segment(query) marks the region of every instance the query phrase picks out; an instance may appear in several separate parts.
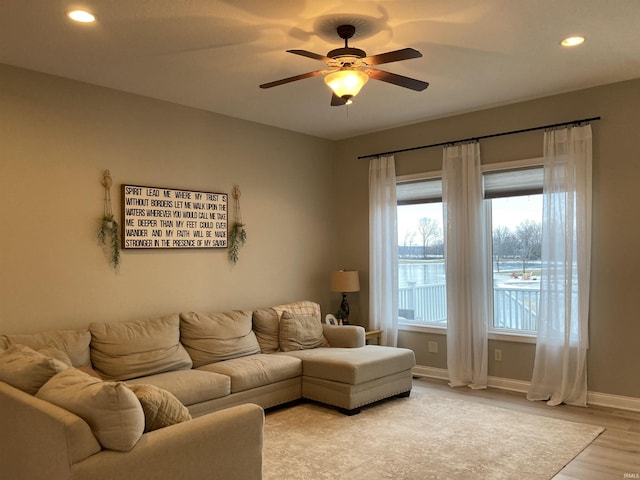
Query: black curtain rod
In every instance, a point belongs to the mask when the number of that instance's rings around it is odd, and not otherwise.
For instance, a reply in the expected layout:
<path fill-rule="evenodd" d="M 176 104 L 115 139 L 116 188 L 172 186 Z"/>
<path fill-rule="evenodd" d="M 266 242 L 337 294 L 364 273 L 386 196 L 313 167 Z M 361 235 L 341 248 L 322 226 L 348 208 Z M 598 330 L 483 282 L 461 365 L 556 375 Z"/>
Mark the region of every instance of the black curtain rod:
<path fill-rule="evenodd" d="M 387 155 L 435 147 L 478 140 L 509 135 L 564 126 L 584 123 L 593 121 L 600 120 L 601 116 L 578 120 L 529 128 L 475 137 L 466 138 L 466 139 L 443 142 L 433 144 L 414 147 L 379 153 L 360 156 L 357 159 L 364 159 Z"/>

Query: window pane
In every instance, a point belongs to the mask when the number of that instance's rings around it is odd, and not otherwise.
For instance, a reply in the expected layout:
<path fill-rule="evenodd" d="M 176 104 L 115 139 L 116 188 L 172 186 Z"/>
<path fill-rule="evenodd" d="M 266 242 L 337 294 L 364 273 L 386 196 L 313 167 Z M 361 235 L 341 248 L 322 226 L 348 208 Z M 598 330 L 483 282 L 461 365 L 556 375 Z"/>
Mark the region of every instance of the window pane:
<path fill-rule="evenodd" d="M 494 316 L 493 329 L 517 331 L 530 333 L 537 331 L 537 315 L 539 302 L 540 284 L 542 223 L 542 194 L 534 195 L 505 197 L 491 200 L 493 246 L 493 258 Z"/>
<path fill-rule="evenodd" d="M 443 216 L 442 201 L 435 203 L 425 203 L 409 205 L 399 205 L 397 210 L 398 216 L 399 273 L 399 316 L 402 323 L 427 324 L 446 326 L 446 294 L 443 233 Z"/>

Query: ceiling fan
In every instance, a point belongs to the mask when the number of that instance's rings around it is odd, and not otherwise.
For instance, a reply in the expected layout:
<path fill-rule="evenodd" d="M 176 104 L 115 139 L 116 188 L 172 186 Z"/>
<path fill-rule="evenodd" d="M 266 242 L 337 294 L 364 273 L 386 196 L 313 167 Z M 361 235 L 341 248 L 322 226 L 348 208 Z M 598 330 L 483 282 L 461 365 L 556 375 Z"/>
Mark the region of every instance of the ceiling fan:
<path fill-rule="evenodd" d="M 338 36 L 344 40 L 345 44 L 343 48 L 339 48 L 329 51 L 326 56 L 303 50 L 287 50 L 287 52 L 326 62 L 328 68 L 298 75 L 260 85 L 260 88 L 265 89 L 304 79 L 321 75 L 325 75 L 324 81 L 333 91 L 331 102 L 332 107 L 348 104 L 370 78 L 386 82 L 416 91 L 421 91 L 427 88 L 429 84 L 423 81 L 377 69 L 370 66 L 423 57 L 420 52 L 411 48 L 406 48 L 371 56 L 367 56 L 366 52 L 360 49 L 349 47 L 348 41 L 355 34 L 356 28 L 352 25 L 339 25 L 337 29 Z"/>

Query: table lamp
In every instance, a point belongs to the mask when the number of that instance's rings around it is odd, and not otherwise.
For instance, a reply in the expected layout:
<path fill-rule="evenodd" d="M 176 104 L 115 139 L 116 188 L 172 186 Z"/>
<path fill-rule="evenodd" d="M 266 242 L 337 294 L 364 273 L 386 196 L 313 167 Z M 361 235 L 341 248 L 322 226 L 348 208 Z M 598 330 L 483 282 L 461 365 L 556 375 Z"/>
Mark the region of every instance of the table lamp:
<path fill-rule="evenodd" d="M 340 307 L 340 311 L 342 315 L 343 324 L 348 324 L 349 311 L 349 307 L 346 294 L 349 292 L 356 292 L 360 291 L 360 288 L 358 271 L 349 271 L 341 270 L 332 272 L 331 281 L 331 291 L 342 293 L 342 301 Z"/>

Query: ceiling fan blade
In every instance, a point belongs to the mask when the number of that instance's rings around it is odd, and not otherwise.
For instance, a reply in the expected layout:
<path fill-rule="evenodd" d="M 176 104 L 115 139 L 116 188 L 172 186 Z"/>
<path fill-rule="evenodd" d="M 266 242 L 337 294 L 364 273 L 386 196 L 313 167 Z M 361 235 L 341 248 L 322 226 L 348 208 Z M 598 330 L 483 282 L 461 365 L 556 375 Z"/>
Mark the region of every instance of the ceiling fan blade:
<path fill-rule="evenodd" d="M 267 83 L 260 85 L 260 88 L 266 89 L 303 79 L 312 77 L 324 74 L 327 70 L 318 70 L 316 71 L 310 72 L 298 75 Z"/>
<path fill-rule="evenodd" d="M 405 48 L 398 50 L 389 52 L 371 56 L 362 59 L 365 64 L 370 65 L 377 65 L 381 64 L 388 63 L 422 57 L 422 54 L 418 51 L 412 48 Z"/>
<path fill-rule="evenodd" d="M 331 99 L 331 106 L 338 106 L 345 105 L 347 102 L 344 98 L 337 96 L 334 92 Z"/>
<path fill-rule="evenodd" d="M 305 50 L 294 49 L 292 50 L 287 50 L 288 53 L 291 53 L 322 61 L 327 62 L 331 62 L 332 60 L 331 58 Z"/>
<path fill-rule="evenodd" d="M 400 75 L 376 69 L 370 69 L 366 71 L 370 78 L 382 81 L 417 91 L 424 91 L 429 85 L 429 83 Z"/>

